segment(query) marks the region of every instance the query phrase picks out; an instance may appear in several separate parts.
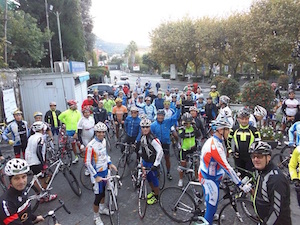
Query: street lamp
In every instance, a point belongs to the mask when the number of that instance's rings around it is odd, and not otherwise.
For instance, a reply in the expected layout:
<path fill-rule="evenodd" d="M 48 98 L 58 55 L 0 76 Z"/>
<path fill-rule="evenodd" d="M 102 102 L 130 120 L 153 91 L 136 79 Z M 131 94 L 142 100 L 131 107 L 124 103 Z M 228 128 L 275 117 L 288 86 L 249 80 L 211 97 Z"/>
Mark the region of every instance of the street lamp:
<path fill-rule="evenodd" d="M 48 42 L 49 46 L 49 52 L 50 62 L 51 70 L 52 74 L 54 72 L 53 69 L 53 61 L 52 50 L 51 39 L 50 37 Z M 47 27 L 48 31 L 50 31 L 49 22 L 48 6 L 48 4 L 47 0 L 45 0 L 45 4 L 46 16 Z M 50 11 L 51 11 L 53 7 L 51 4 L 50 7 Z"/>

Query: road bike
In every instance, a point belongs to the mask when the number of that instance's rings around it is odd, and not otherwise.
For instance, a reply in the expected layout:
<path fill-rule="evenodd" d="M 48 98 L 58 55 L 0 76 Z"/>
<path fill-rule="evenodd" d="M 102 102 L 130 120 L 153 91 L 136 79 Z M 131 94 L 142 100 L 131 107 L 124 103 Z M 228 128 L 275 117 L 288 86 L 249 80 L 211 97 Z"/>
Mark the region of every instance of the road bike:
<path fill-rule="evenodd" d="M 46 171 L 42 171 L 36 175 L 33 175 L 33 177 L 26 189 L 26 193 L 28 194 L 30 201 L 31 199 L 32 210 L 33 212 L 37 209 L 41 199 L 47 197 L 52 189 L 52 184 L 54 179 L 61 170 L 63 174 L 72 190 L 77 196 L 81 196 L 82 192 L 77 179 L 70 167 L 63 162 L 61 158 L 58 158 L 56 162 L 52 163 Z M 46 173 L 47 175 L 46 182 L 48 187 L 44 188 L 43 187 L 39 179 L 40 178 L 44 176 Z M 39 190 L 34 186 L 35 182 L 39 186 Z"/>
<path fill-rule="evenodd" d="M 4 169 L 7 161 L 9 161 L 10 157 L 6 158 L 0 162 L 0 196 L 7 191 L 8 188 L 10 183 L 8 178 L 9 177 L 5 175 Z"/>
<path fill-rule="evenodd" d="M 59 130 L 58 141 L 59 139 L 59 145 L 58 149 L 57 154 L 54 158 L 58 155 L 62 160 L 64 163 L 70 167 L 72 163 L 72 150 L 71 141 L 71 137 L 67 136 L 66 133 L 65 126 L 61 126 Z"/>
<path fill-rule="evenodd" d="M 136 147 L 134 144 L 130 144 L 117 142 L 116 145 L 119 146 L 124 146 L 124 149 L 122 155 L 119 160 L 117 165 L 118 173 L 119 174 L 121 179 L 122 179 L 125 173 L 126 167 L 131 167 L 131 170 L 136 164 L 136 156 L 132 153 L 134 152 Z"/>
<path fill-rule="evenodd" d="M 81 183 L 83 186 L 84 187 L 88 190 L 93 190 L 93 183 L 92 183 L 90 178 L 90 174 L 85 164 L 83 164 L 80 170 L 80 179 Z"/>
<path fill-rule="evenodd" d="M 56 208 L 52 210 L 48 211 L 48 213 L 44 215 L 43 216 L 44 220 L 45 219 L 49 217 L 50 217 L 47 224 L 50 225 L 54 225 L 59 223 L 59 222 L 56 217 L 55 212 L 62 208 L 69 214 L 71 214 L 71 213 L 66 207 L 63 201 L 59 199 L 60 206 L 59 206 Z"/>
<path fill-rule="evenodd" d="M 289 165 L 288 167 L 291 158 L 291 154 L 288 154 L 278 153 L 274 155 L 273 155 L 271 159 L 271 160 L 281 171 L 286 178 L 292 183 L 292 182 L 289 171 Z"/>
<path fill-rule="evenodd" d="M 179 155 L 180 149 L 180 144 L 176 139 L 172 131 L 170 134 L 171 144 L 172 142 L 171 146 L 174 152 L 175 158 L 178 160 L 176 161 L 180 161 Z M 173 155 L 172 153 L 171 157 Z"/>

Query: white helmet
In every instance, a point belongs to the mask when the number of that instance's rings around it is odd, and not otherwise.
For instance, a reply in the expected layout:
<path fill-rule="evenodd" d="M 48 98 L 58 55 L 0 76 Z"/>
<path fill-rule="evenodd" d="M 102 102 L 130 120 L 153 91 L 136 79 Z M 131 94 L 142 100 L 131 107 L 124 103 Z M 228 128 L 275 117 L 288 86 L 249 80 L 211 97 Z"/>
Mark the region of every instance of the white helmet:
<path fill-rule="evenodd" d="M 100 132 L 100 131 L 104 132 L 107 131 L 107 127 L 104 123 L 100 122 L 98 122 L 94 127 L 94 131 L 96 132 Z"/>
<path fill-rule="evenodd" d="M 226 104 L 227 105 L 229 103 L 230 99 L 228 96 L 225 95 L 221 95 L 223 96 L 220 96 L 220 103 L 222 104 Z"/>
<path fill-rule="evenodd" d="M 144 126 L 148 127 L 151 126 L 151 120 L 150 120 L 146 118 L 144 119 L 142 119 L 140 123 L 140 126 L 143 127 L 143 126 L 146 127 Z"/>
<path fill-rule="evenodd" d="M 14 159 L 9 160 L 6 165 L 5 168 L 5 174 L 8 176 L 13 176 L 17 175 L 24 174 L 28 173 L 30 169 L 28 164 L 24 159 L 16 158 L 12 158 Z"/>
<path fill-rule="evenodd" d="M 37 121 L 33 123 L 32 126 L 32 130 L 35 132 L 41 131 L 43 129 L 44 125 L 45 124 L 41 121 Z"/>
<path fill-rule="evenodd" d="M 200 94 L 199 95 L 197 99 L 201 99 L 199 98 L 204 99 L 204 95 L 202 93 Z"/>
<path fill-rule="evenodd" d="M 199 112 L 198 111 L 197 107 L 193 106 L 192 105 L 189 109 L 190 112 L 193 111 Z"/>
<path fill-rule="evenodd" d="M 139 110 L 136 106 L 132 106 L 130 110 L 130 111 L 134 111 L 139 112 Z"/>
<path fill-rule="evenodd" d="M 267 112 L 265 108 L 261 106 L 257 105 L 256 107 L 255 105 L 254 111 L 254 115 L 259 116 L 265 117 L 267 114 Z"/>
<path fill-rule="evenodd" d="M 211 88 L 212 89 L 216 89 L 216 85 L 212 85 Z"/>
<path fill-rule="evenodd" d="M 213 130 L 216 130 L 224 128 L 232 128 L 232 126 L 226 117 L 220 117 L 215 120 L 212 120 L 211 122 L 211 126 Z"/>

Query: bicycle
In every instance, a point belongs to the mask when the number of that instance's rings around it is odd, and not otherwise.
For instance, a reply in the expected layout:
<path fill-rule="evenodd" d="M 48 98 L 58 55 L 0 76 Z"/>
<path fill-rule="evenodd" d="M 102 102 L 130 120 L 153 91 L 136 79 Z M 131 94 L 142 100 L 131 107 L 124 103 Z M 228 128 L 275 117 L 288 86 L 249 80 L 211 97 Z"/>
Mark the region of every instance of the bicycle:
<path fill-rule="evenodd" d="M 117 168 L 121 179 L 122 179 L 125 173 L 126 167 L 129 166 L 134 167 L 131 165 L 135 165 L 136 159 L 133 153 L 134 152 L 136 147 L 134 144 L 130 144 L 117 142 L 116 145 L 116 146 L 120 146 L 119 145 L 126 147 L 125 148 L 118 162 Z"/>
<path fill-rule="evenodd" d="M 66 207 L 63 201 L 59 199 L 60 206 L 59 206 L 56 208 L 52 210 L 48 211 L 49 212 L 42 217 L 45 219 L 48 217 L 51 217 L 52 219 L 53 220 L 49 219 L 48 221 L 48 225 L 52 224 L 54 225 L 59 223 L 56 217 L 55 212 L 59 210 L 61 208 L 63 208 L 68 214 L 72 214 L 71 213 Z"/>
<path fill-rule="evenodd" d="M 93 190 L 93 185 L 91 181 L 89 172 L 85 164 L 83 164 L 80 171 L 80 179 L 81 183 L 83 186 L 84 187 L 88 190 Z"/>
<path fill-rule="evenodd" d="M 0 191 L 0 196 L 7 191 L 8 188 L 10 183 L 7 176 L 5 175 L 4 170 L 6 163 L 6 162 L 10 160 L 10 157 L 9 157 L 7 158 L 6 158 L 0 162 L 0 188 L 1 186 Z"/>
<path fill-rule="evenodd" d="M 70 168 L 72 161 L 72 150 L 70 137 L 66 135 L 66 133 L 65 126 L 61 126 L 59 130 L 58 141 L 59 139 L 59 145 L 57 153 L 58 156 L 59 154 L 64 163 L 68 165 Z"/>
<path fill-rule="evenodd" d="M 61 170 L 63 174 L 72 190 L 76 195 L 80 197 L 82 193 L 82 191 L 79 185 L 79 183 L 76 177 L 71 169 L 63 162 L 61 158 L 58 158 L 56 162 L 52 163 L 46 171 L 46 172 L 43 171 L 37 174 L 38 175 L 33 175 L 33 177 L 26 189 L 26 192 L 28 195 L 32 205 L 32 209 L 33 213 L 37 209 L 40 202 L 42 198 L 46 197 L 50 192 L 52 189 L 51 185 L 55 177 Z M 46 180 L 47 186 L 46 188 L 43 188 L 39 179 L 41 177 L 48 173 L 48 175 Z M 35 182 L 39 187 L 40 191 L 34 186 Z M 51 168 L 55 168 L 53 173 L 51 169 Z"/>
<path fill-rule="evenodd" d="M 139 216 L 141 220 L 145 217 L 147 206 L 147 188 L 146 177 L 148 172 L 152 170 L 144 167 L 141 167 L 142 171 L 142 172 L 140 175 L 140 180 L 139 182 L 140 184 L 138 192 L 138 210 Z"/>
<path fill-rule="evenodd" d="M 0 142 L 2 142 L 2 135 L 4 131 L 7 126 L 8 125 L 4 122 L 2 123 L 0 123 Z"/>
<path fill-rule="evenodd" d="M 179 155 L 180 149 L 178 145 L 179 145 L 179 142 L 177 142 L 175 137 L 174 136 L 172 131 L 170 134 L 171 144 L 172 142 L 172 148 L 174 152 L 175 158 L 176 156 L 177 161 L 180 161 Z"/>
<path fill-rule="evenodd" d="M 271 159 L 271 160 L 282 172 L 287 179 L 292 183 L 291 177 L 290 176 L 288 164 L 289 164 L 291 157 L 291 153 L 289 154 L 278 153 L 274 155 L 273 155 Z"/>

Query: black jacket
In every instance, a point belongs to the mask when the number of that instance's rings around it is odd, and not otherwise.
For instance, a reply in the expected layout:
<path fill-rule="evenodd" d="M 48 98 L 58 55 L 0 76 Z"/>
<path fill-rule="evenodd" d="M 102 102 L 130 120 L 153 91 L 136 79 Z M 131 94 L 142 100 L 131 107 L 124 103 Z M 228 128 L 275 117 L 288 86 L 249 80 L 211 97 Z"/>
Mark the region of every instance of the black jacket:
<path fill-rule="evenodd" d="M 51 125 L 51 127 L 54 127 L 54 124 L 52 112 L 51 110 L 50 110 L 46 112 L 44 119 L 45 122 Z M 61 124 L 59 119 L 58 118 L 58 117 L 61 113 L 61 111 L 57 110 L 55 110 L 55 114 L 56 112 L 58 126 L 60 126 L 60 124 Z"/>
<path fill-rule="evenodd" d="M 254 203 L 258 213 L 259 217 L 263 220 L 263 224 L 282 225 L 291 225 L 290 196 L 290 189 L 289 182 L 277 166 L 276 167 L 271 161 L 265 168 L 265 169 L 259 172 L 258 182 L 257 182 L 254 199 Z"/>
<path fill-rule="evenodd" d="M 95 123 L 96 125 L 98 122 L 102 122 L 104 123 L 108 118 L 106 109 L 102 108 L 100 110 L 97 106 L 96 108 L 94 108 L 93 112 Z"/>

